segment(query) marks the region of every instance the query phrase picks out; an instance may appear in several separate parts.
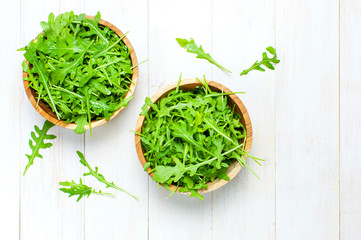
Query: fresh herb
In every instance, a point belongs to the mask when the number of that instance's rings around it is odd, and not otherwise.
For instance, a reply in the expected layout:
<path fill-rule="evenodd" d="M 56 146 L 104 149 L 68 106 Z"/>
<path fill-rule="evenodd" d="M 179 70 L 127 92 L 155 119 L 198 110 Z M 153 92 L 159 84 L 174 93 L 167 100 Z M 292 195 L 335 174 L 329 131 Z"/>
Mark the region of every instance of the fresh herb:
<path fill-rule="evenodd" d="M 140 135 L 141 142 L 147 162 L 143 169 L 154 173 L 152 179 L 165 187 L 169 189 L 168 185 L 176 185 L 181 192 L 191 192 L 191 197 L 204 198 L 197 191 L 201 189 L 207 189 L 207 183 L 220 179 L 229 180 L 226 171 L 234 159 L 249 168 L 245 161 L 245 157 L 250 157 L 258 163 L 263 160 L 251 156 L 245 151 L 246 131 L 241 122 L 241 116 L 235 112 L 228 104 L 228 93 L 216 93 L 211 91 L 205 79 L 201 86 L 189 91 L 183 91 L 178 87 L 156 103 L 147 98 L 142 109 L 146 119 L 140 133 L 134 133 Z"/>
<path fill-rule="evenodd" d="M 79 184 L 73 181 L 73 179 L 71 182 L 65 181 L 67 182 L 59 182 L 59 185 L 66 187 L 67 188 L 60 188 L 59 190 L 65 193 L 68 193 L 70 197 L 78 195 L 77 202 L 84 196 L 89 197 L 91 193 L 96 194 L 107 195 L 114 196 L 113 194 L 107 193 L 102 193 L 104 192 L 94 190 L 93 188 L 86 185 L 82 183 L 82 179 L 80 177 L 80 182 Z"/>
<path fill-rule="evenodd" d="M 258 60 L 248 69 L 244 70 L 240 73 L 241 76 L 247 74 L 249 71 L 254 70 L 265 71 L 265 69 L 260 66 L 263 65 L 268 68 L 272 70 L 274 70 L 275 69 L 272 63 L 275 64 L 279 63 L 280 61 L 281 60 L 277 59 L 276 49 L 271 46 L 270 46 L 265 49 L 274 56 L 271 58 L 269 58 L 266 52 L 263 52 L 262 56 L 263 58 L 259 63 Z"/>
<path fill-rule="evenodd" d="M 36 157 L 43 158 L 43 157 L 39 152 L 40 149 L 44 149 L 49 148 L 54 144 L 48 142 L 46 143 L 45 144 L 44 140 L 51 140 L 56 138 L 56 136 L 54 135 L 47 134 L 48 130 L 54 126 L 54 124 L 46 120 L 43 125 L 42 129 L 41 129 L 36 125 L 34 126 L 35 132 L 33 130 L 31 133 L 31 138 L 33 139 L 29 139 L 29 145 L 33 153 L 29 154 L 25 154 L 28 159 L 28 163 L 24 170 L 23 174 L 24 176 L 31 165 L 32 165 L 34 160 Z"/>
<path fill-rule="evenodd" d="M 73 179 L 71 182 L 67 181 L 58 183 L 62 186 L 69 187 L 67 188 L 60 188 L 61 191 L 69 194 L 69 197 L 76 195 L 79 195 L 77 201 L 78 201 L 84 196 L 85 196 L 89 197 L 92 193 L 105 195 L 109 195 L 114 196 L 114 195 L 109 193 L 105 193 L 101 191 L 97 191 L 90 187 L 82 183 L 82 179 L 80 177 L 80 183 L 75 183 Z M 97 168 L 96 166 L 94 171 L 89 164 L 85 159 L 84 155 L 79 151 L 77 151 L 77 153 L 80 159 L 80 163 L 86 167 L 90 171 L 88 172 L 83 174 L 83 176 L 88 176 L 90 175 L 94 177 L 100 182 L 104 183 L 106 186 L 106 188 L 112 188 L 121 191 L 138 200 L 138 198 L 125 190 L 115 185 L 114 182 L 110 182 L 105 179 L 103 175 L 98 172 L 98 166 Z"/>
<path fill-rule="evenodd" d="M 91 121 L 105 118 L 109 120 L 112 114 L 120 108 L 125 107 L 131 98 L 123 99 L 129 90 L 133 69 L 129 50 L 122 40 L 124 35 L 120 37 L 113 31 L 106 27 L 99 25 L 100 15 L 99 11 L 93 20 L 86 18 L 84 14 L 76 15 L 72 12 L 66 12 L 55 17 L 51 12 L 47 22 L 40 22 L 44 31 L 38 35 L 36 41 L 32 41 L 20 51 L 25 51 L 24 55 L 27 62 L 23 62 L 23 71 L 29 74 L 26 80 L 30 82 L 29 86 L 37 93 L 37 101 L 41 100 L 53 110 L 57 118 L 77 125 L 75 132 L 80 134 L 85 132 L 85 126 L 90 126 Z"/>
<path fill-rule="evenodd" d="M 197 46 L 193 38 L 191 38 L 189 42 L 187 39 L 177 38 L 176 39 L 177 41 L 181 47 L 187 49 L 187 52 L 197 54 L 197 58 L 209 60 L 208 61 L 211 63 L 215 65 L 223 70 L 228 72 L 230 73 L 232 72 L 222 66 L 211 57 L 209 53 L 205 53 L 201 45 Z"/>
<path fill-rule="evenodd" d="M 106 186 L 106 188 L 112 188 L 121 191 L 138 200 L 138 198 L 127 191 L 115 185 L 114 182 L 110 182 L 105 179 L 103 175 L 98 172 L 98 166 L 97 168 L 96 166 L 94 171 L 85 159 L 84 155 L 79 151 L 77 151 L 77 153 L 80 159 L 80 163 L 84 165 L 84 166 L 88 168 L 89 172 L 83 174 L 84 176 L 88 176 L 90 175 L 94 177 L 100 182 L 104 183 Z"/>

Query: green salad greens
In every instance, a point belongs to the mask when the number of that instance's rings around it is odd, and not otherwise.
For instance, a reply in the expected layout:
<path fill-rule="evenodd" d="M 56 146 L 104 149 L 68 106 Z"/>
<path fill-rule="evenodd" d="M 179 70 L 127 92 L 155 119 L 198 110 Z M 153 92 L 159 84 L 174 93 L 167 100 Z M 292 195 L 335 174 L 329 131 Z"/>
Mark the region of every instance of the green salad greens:
<path fill-rule="evenodd" d="M 124 35 L 120 37 L 112 30 L 99 24 L 100 12 L 95 16 L 94 20 L 87 18 L 84 14 L 76 15 L 72 12 L 66 12 L 55 17 L 51 12 L 47 22 L 41 22 L 41 26 L 44 31 L 38 35 L 36 39 L 20 50 L 25 51 L 24 56 L 28 63 L 24 61 L 22 70 L 30 76 L 26 78 L 30 83 L 30 87 L 36 91 L 38 103 L 41 99 L 51 108 L 58 118 L 67 122 L 73 122 L 77 124 L 75 132 L 79 134 L 85 132 L 85 126 L 90 125 L 90 121 L 104 118 L 109 120 L 111 115 L 122 106 L 126 107 L 131 98 L 124 99 L 129 87 L 134 67 L 131 62 L 129 49 L 122 41 Z"/>
<path fill-rule="evenodd" d="M 191 192 L 191 197 L 204 198 L 197 191 L 201 189 L 207 189 L 207 183 L 213 181 L 217 178 L 226 180 L 230 180 L 226 172 L 234 159 L 249 168 L 245 161 L 245 157 L 250 157 L 259 164 L 262 159 L 252 157 L 245 151 L 246 131 L 240 120 L 241 116 L 235 112 L 228 104 L 227 95 L 231 93 L 219 93 L 211 91 L 205 79 L 201 86 L 186 92 L 178 88 L 156 103 L 152 102 L 150 98 L 146 98 L 142 113 L 146 118 L 140 134 L 139 133 L 144 154 L 147 161 L 144 168 L 146 170 L 150 169 L 154 174 L 152 179 L 162 185 L 169 190 L 169 185 L 176 185 L 180 192 Z"/>

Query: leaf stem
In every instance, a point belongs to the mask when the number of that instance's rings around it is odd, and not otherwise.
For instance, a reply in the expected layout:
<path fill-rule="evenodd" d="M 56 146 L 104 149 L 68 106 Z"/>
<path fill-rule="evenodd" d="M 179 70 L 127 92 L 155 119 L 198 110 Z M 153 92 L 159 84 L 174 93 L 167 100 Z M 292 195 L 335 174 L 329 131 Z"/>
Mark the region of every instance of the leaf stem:
<path fill-rule="evenodd" d="M 106 187 L 110 187 L 118 190 L 123 192 L 136 199 L 136 200 L 140 200 L 138 198 L 127 191 L 121 188 L 120 188 L 113 183 L 113 182 L 111 183 L 106 180 L 105 180 L 104 176 L 94 171 L 85 159 L 83 154 L 81 152 L 77 151 L 78 156 L 80 157 L 80 161 L 83 165 L 87 167 L 89 171 L 89 174 L 85 174 L 83 175 L 91 175 L 97 179 L 99 181 L 107 185 L 106 186 Z"/>

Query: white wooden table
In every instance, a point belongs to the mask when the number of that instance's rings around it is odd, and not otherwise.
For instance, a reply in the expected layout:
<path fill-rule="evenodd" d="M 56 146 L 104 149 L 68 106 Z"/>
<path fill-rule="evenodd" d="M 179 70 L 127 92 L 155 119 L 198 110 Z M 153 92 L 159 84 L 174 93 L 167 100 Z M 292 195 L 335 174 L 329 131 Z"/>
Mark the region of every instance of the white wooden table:
<path fill-rule="evenodd" d="M 115 239 L 254 239 L 361 240 L 361 72 L 361 2 L 357 0 L 257 0 L 252 1 L 208 0 L 163 1 L 159 0 L 76 0 L 1 0 L 0 15 L 1 28 L 0 53 L 1 84 L 0 91 L 1 118 L 0 123 L 1 168 L 0 179 L 0 239 L 70 240 Z M 147 63 L 140 66 L 140 76 L 134 99 L 118 117 L 107 124 L 93 130 L 93 137 L 76 135 L 71 131 L 57 127 L 50 131 L 58 136 L 51 149 L 42 151 L 44 159 L 37 159 L 24 178 L 21 174 L 27 162 L 24 154 L 29 152 L 28 140 L 34 124 L 41 125 L 44 120 L 32 107 L 25 94 L 22 83 L 21 63 L 24 56 L 15 50 L 25 45 L 41 31 L 39 22 L 45 20 L 50 12 L 57 14 L 68 10 L 92 15 L 101 10 L 102 17 L 124 31 L 131 31 L 128 36 L 134 47 L 139 61 L 149 59 Z M 145 97 L 153 95 L 159 89 L 176 81 L 181 71 L 184 78 L 205 77 L 218 81 L 234 91 L 246 91 L 241 97 L 250 114 L 254 132 L 252 154 L 267 160 L 262 168 L 248 161 L 262 179 L 258 180 L 244 168 L 234 180 L 221 189 L 206 195 L 203 201 L 176 194 L 166 201 L 167 192 L 150 179 L 141 167 L 135 151 L 133 129 Z M 84 151 L 91 166 L 97 165 L 105 176 L 139 197 L 139 202 L 119 192 L 116 198 L 93 196 L 77 203 L 58 190 L 58 182 L 73 179 L 78 180 L 84 171 L 78 160 L 76 150 Z M 193 38 L 220 63 L 234 72 L 227 74 L 203 60 L 199 60 L 178 46 L 175 37 Z M 240 71 L 250 66 L 270 44 L 276 47 L 281 63 L 276 66 L 276 71 L 256 72 L 240 77 Z M 102 186 L 88 177 L 85 182 L 96 187 Z"/>

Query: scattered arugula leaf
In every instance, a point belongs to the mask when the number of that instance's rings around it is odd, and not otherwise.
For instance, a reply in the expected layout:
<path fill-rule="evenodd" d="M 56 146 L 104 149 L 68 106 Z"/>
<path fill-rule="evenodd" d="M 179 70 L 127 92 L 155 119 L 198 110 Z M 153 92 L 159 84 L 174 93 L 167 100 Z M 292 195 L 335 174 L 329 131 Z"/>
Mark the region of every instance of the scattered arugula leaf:
<path fill-rule="evenodd" d="M 79 134 L 84 133 L 87 125 L 91 132 L 90 121 L 105 118 L 109 121 L 111 115 L 121 107 L 126 107 L 131 98 L 123 99 L 129 90 L 133 68 L 129 50 L 122 40 L 125 35 L 120 37 L 113 31 L 98 24 L 101 16 L 99 12 L 95 16 L 94 20 L 86 18 L 84 14 L 76 15 L 72 12 L 66 12 L 55 17 L 51 12 L 48 18 L 48 22 L 40 22 L 41 27 L 44 31 L 37 36 L 37 40 L 29 42 L 31 43 L 18 51 L 25 51 L 24 56 L 27 61 L 23 65 L 23 71 L 30 75 L 26 80 L 30 82 L 29 86 L 38 94 L 38 101 L 42 100 L 54 111 L 58 119 L 78 124 L 74 132 Z"/>
<path fill-rule="evenodd" d="M 241 116 L 234 112 L 227 103 L 229 94 L 216 93 L 211 91 L 206 80 L 200 81 L 202 86 L 189 91 L 183 91 L 178 87 L 155 104 L 147 97 L 141 114 L 147 116 L 140 133 L 134 132 L 140 136 L 142 147 L 147 161 L 144 167 L 144 171 L 154 172 L 152 179 L 168 189 L 170 185 L 176 185 L 179 192 L 191 192 L 191 197 L 204 198 L 197 191 L 201 189 L 207 189 L 207 183 L 218 179 L 231 180 L 225 172 L 235 159 L 242 165 L 249 167 L 245 162 L 245 157 L 249 157 L 258 163 L 264 160 L 250 156 L 244 149 L 246 140 L 245 129 L 241 122 Z M 150 106 L 150 111 L 146 110 Z"/>
<path fill-rule="evenodd" d="M 86 167 L 88 168 L 89 172 L 83 174 L 84 176 L 88 176 L 91 175 L 97 179 L 100 182 L 104 183 L 106 186 L 106 188 L 112 188 L 121 191 L 138 200 L 138 198 L 127 191 L 115 185 L 114 182 L 110 182 L 105 179 L 103 175 L 98 172 L 98 166 L 97 168 L 96 166 L 94 171 L 85 159 L 84 155 L 79 151 L 77 151 L 77 153 L 80 159 L 80 163 Z"/>
<path fill-rule="evenodd" d="M 31 133 L 31 138 L 33 139 L 29 139 L 29 145 L 33 153 L 29 154 L 25 154 L 28 159 L 28 163 L 24 170 L 23 174 L 24 176 L 31 165 L 32 165 L 34 160 L 36 157 L 43 158 L 43 157 L 39 152 L 40 149 L 44 149 L 49 148 L 54 144 L 50 143 L 45 143 L 44 140 L 51 140 L 56 138 L 56 136 L 54 135 L 47 134 L 48 130 L 54 126 L 54 124 L 46 120 L 43 125 L 43 126 L 41 130 L 37 125 L 34 126 L 35 132 L 33 130 Z M 37 134 L 38 136 L 35 135 Z"/>
<path fill-rule="evenodd" d="M 201 45 L 199 45 L 199 48 L 192 37 L 189 42 L 187 39 L 177 38 L 176 39 L 177 43 L 178 42 L 181 47 L 187 49 L 187 52 L 197 54 L 197 58 L 204 59 L 215 65 L 225 71 L 231 73 L 231 71 L 225 68 L 217 62 L 211 57 L 209 53 L 205 53 Z"/>
<path fill-rule="evenodd" d="M 258 59 L 251 67 L 247 69 L 242 71 L 240 74 L 241 76 L 247 74 L 249 71 L 254 70 L 265 71 L 265 69 L 260 66 L 263 65 L 268 68 L 272 70 L 274 70 L 275 69 L 272 63 L 275 64 L 279 63 L 280 61 L 281 60 L 277 59 L 276 49 L 271 46 L 270 46 L 265 49 L 274 56 L 271 58 L 269 58 L 266 52 L 263 52 L 262 57 L 263 58 L 259 63 Z"/>
<path fill-rule="evenodd" d="M 59 185 L 66 187 L 67 188 L 60 188 L 59 190 L 65 193 L 68 193 L 70 197 L 78 195 L 77 202 L 84 196 L 89 197 L 91 193 L 96 194 L 105 195 L 114 196 L 114 195 L 110 193 L 106 193 L 99 191 L 94 190 L 93 188 L 86 185 L 82 183 L 82 179 L 80 177 L 80 182 L 79 184 L 75 182 L 73 180 L 70 182 L 67 181 L 63 182 L 59 182 Z"/>

